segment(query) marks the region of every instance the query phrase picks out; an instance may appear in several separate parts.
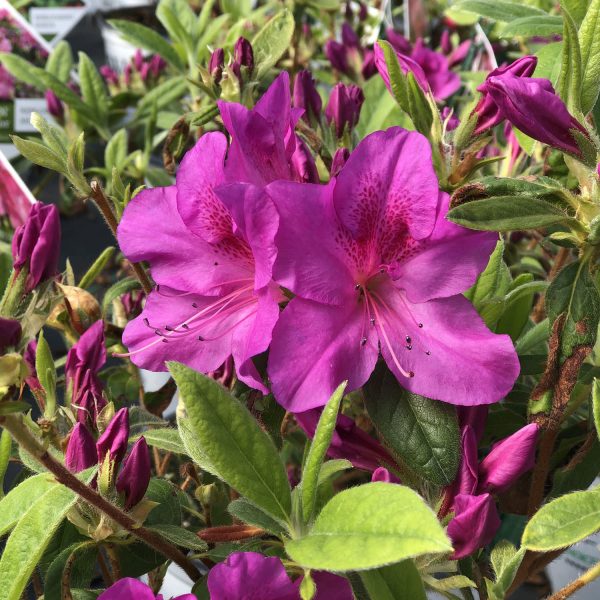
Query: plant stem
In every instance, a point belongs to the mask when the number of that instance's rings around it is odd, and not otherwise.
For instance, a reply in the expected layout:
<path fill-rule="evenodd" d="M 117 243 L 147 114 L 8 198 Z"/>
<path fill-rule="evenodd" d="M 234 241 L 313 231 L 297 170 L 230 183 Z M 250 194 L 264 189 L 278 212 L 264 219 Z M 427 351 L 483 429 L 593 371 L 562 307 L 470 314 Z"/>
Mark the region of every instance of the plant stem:
<path fill-rule="evenodd" d="M 600 576 L 600 561 L 577 579 L 566 586 L 548 598 L 548 600 L 563 600 L 571 596 L 577 591 L 596 579 Z"/>
<path fill-rule="evenodd" d="M 91 182 L 91 197 L 98 208 L 115 238 L 118 242 L 117 234 L 118 222 L 113 209 L 100 184 L 96 179 Z M 143 266 L 139 263 L 130 263 L 144 291 L 147 295 L 152 291 L 153 287 L 151 282 Z"/>
<path fill-rule="evenodd" d="M 532 481 L 528 506 L 528 517 L 531 518 L 543 501 L 546 481 L 549 473 L 552 454 L 559 431 L 553 428 L 546 431 L 541 442 L 537 461 L 532 476 Z"/>
<path fill-rule="evenodd" d="M 97 492 L 86 485 L 51 456 L 31 433 L 23 422 L 22 415 L 12 415 L 0 416 L 0 425 L 9 431 L 17 443 L 36 460 L 55 476 L 56 480 L 76 493 L 84 500 L 102 512 L 115 522 L 158 552 L 179 565 L 194 582 L 200 578 L 200 573 L 189 559 L 175 546 L 156 533 L 141 526 L 126 513 L 116 506 L 110 503 Z"/>

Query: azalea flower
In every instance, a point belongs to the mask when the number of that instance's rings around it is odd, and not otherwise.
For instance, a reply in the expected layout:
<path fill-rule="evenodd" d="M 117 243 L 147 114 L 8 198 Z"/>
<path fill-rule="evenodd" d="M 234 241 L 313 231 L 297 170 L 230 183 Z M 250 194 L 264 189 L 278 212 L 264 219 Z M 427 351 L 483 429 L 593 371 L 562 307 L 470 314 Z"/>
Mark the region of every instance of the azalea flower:
<path fill-rule="evenodd" d="M 415 393 L 459 405 L 489 404 L 500 400 L 511 388 L 519 372 L 519 363 L 509 336 L 492 334 L 462 292 L 471 286 L 485 267 L 496 240 L 495 234 L 467 230 L 445 220 L 449 197 L 440 191 L 430 158 L 430 148 L 425 136 L 396 127 L 371 134 L 360 143 L 335 180 L 323 186 L 277 182 L 266 188 L 280 212 L 280 225 L 276 238 L 278 254 L 273 271 L 276 280 L 296 295 L 284 311 L 274 331 L 269 360 L 269 372 L 275 397 L 288 411 L 301 412 L 324 404 L 341 381 L 348 380 L 348 391 L 361 387 L 370 377 L 380 353 L 402 386 Z"/>
<path fill-rule="evenodd" d="M 215 189 L 225 183 L 226 137 L 217 132 L 204 135 L 182 161 L 174 186 L 142 191 L 128 204 L 118 230 L 119 243 L 126 256 L 133 261 L 148 260 L 153 278 L 159 285 L 149 295 L 142 314 L 127 325 L 123 338 L 134 364 L 155 371 L 166 371 L 165 361 L 176 360 L 205 373 L 216 370 L 233 354 L 237 376 L 247 384 L 266 393 L 266 389 L 251 359 L 268 348 L 272 329 L 279 315 L 279 291 L 271 282 L 271 270 L 275 255 L 274 237 L 278 224 L 278 216 L 273 205 L 258 188 L 233 186 L 217 197 Z"/>
<path fill-rule="evenodd" d="M 162 594 L 155 595 L 149 586 L 136 579 L 130 578 L 123 578 L 118 581 L 109 588 L 104 591 L 98 598 L 98 600 L 163 600 Z M 190 593 L 177 596 L 170 600 L 197 600 L 196 596 Z"/>
<path fill-rule="evenodd" d="M 218 564 L 211 569 L 208 576 L 208 588 L 211 600 L 300 600 L 299 588 L 302 578 L 292 581 L 287 574 L 279 558 L 266 556 L 253 552 L 237 552 L 232 554 L 223 562 Z M 346 579 L 327 572 L 314 572 L 310 573 L 316 585 L 316 593 L 312 600 L 352 600 L 353 596 L 350 585 Z"/>

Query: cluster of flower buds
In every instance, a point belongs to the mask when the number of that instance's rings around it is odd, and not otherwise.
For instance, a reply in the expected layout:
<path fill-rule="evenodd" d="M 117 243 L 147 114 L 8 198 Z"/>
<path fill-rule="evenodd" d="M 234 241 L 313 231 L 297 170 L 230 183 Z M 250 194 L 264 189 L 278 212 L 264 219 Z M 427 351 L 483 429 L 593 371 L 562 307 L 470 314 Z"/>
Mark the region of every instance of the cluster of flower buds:
<path fill-rule="evenodd" d="M 534 423 L 527 425 L 508 437 L 496 443 L 482 461 L 478 462 L 478 445 L 482 437 L 487 415 L 487 407 L 460 409 L 462 432 L 461 442 L 462 450 L 462 459 L 456 481 L 447 489 L 444 503 L 447 508 L 453 508 L 454 516 L 448 524 L 448 534 L 452 540 L 455 550 L 453 558 L 458 559 L 469 555 L 477 549 L 490 543 L 500 526 L 500 521 L 493 494 L 503 493 L 511 487 L 521 476 L 533 467 L 535 459 L 535 448 L 540 426 Z"/>
<path fill-rule="evenodd" d="M 158 82 L 162 73 L 167 65 L 166 61 L 158 54 L 146 56 L 138 49 L 129 63 L 125 66 L 121 75 L 108 65 L 103 65 L 100 69 L 100 73 L 104 78 L 109 88 L 119 88 L 123 87 L 128 88 L 137 87 L 141 82 L 141 86 L 145 88 L 151 87 Z"/>
<path fill-rule="evenodd" d="M 113 489 L 117 492 L 120 501 L 126 510 L 132 509 L 143 499 L 149 484 L 151 473 L 151 465 L 148 447 L 143 435 L 136 441 L 126 458 L 129 436 L 129 414 L 127 408 L 121 408 L 114 416 L 106 428 L 96 441 L 84 423 L 77 423 L 70 434 L 65 453 L 65 464 L 68 469 L 76 473 L 98 464 L 99 468 L 98 480 L 101 493 L 110 494 Z"/>
<path fill-rule="evenodd" d="M 355 85 L 346 85 L 342 83 L 336 84 L 331 92 L 329 100 L 325 110 L 325 116 L 328 122 L 334 126 L 335 132 L 338 138 L 342 138 L 344 134 L 345 130 L 351 131 L 356 125 L 359 119 L 362 106 L 364 102 L 364 95 L 361 88 Z"/>
<path fill-rule="evenodd" d="M 342 27 L 341 36 L 341 42 L 332 39 L 327 42 L 324 49 L 326 55 L 334 69 L 354 79 L 360 75 L 365 80 L 373 76 L 377 71 L 375 64 L 373 50 L 362 46 L 358 35 L 348 23 L 344 23 Z"/>

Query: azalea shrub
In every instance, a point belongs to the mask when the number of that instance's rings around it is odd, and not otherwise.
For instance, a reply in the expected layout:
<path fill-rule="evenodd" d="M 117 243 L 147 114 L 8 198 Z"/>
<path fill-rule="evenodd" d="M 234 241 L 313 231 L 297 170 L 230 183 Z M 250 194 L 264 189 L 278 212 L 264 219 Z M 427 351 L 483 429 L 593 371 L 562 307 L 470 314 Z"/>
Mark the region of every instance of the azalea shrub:
<path fill-rule="evenodd" d="M 252 3 L 160 1 L 155 10 L 164 32 L 128 20 L 110 22 L 138 50 L 120 73 L 82 54 L 75 60 L 66 41 L 57 44 L 43 69 L 16 54 L 1 54 L 2 68 L 14 79 L 45 93 L 52 122 L 32 113 L 38 136 L 12 138 L 20 154 L 55 178 L 71 201 L 90 201 L 116 238 L 82 276 L 60 261 L 61 222 L 56 204 L 36 203 L 11 237 L 11 268 L 0 305 L 0 476 L 10 484 L 0 503 L 0 533 L 6 537 L 0 561 L 0 600 L 17 600 L 27 591 L 45 599 L 154 599 L 172 595 L 164 583 L 174 570 L 183 570 L 190 586 L 181 600 L 367 599 L 506 598 L 568 548 L 600 529 L 596 478 L 600 473 L 600 364 L 598 359 L 600 224 L 600 2 L 464 0 L 454 4 L 395 6 L 333 0 Z M 600 575 L 598 564 L 551 597 L 565 599 Z M 163 373 L 158 389 L 149 384 L 149 372 Z"/>

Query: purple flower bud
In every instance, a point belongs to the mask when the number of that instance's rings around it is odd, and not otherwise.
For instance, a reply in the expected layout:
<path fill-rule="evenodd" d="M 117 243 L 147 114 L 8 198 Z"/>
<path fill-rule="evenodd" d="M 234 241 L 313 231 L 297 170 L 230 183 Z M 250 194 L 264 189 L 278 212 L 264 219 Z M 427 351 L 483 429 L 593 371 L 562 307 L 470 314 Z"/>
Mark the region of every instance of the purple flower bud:
<path fill-rule="evenodd" d="M 453 49 L 453 45 L 450 37 L 450 33 L 448 29 L 444 29 L 441 36 L 440 45 L 442 52 L 447 55 L 451 53 Z"/>
<path fill-rule="evenodd" d="M 24 359 L 29 371 L 29 375 L 24 379 L 34 394 L 39 391 L 40 392 L 44 391 L 38 378 L 35 365 L 37 348 L 37 340 L 32 340 L 27 346 L 24 353 Z"/>
<path fill-rule="evenodd" d="M 339 82 L 332 90 L 325 112 L 327 120 L 334 123 L 337 136 L 341 137 L 346 127 L 351 130 L 358 122 L 362 105 L 364 101 L 364 95 L 361 89 L 355 85 L 345 85 Z"/>
<path fill-rule="evenodd" d="M 101 384 L 93 373 L 88 370 L 85 374 L 77 392 L 73 395 L 72 404 L 75 408 L 77 420 L 94 428 L 99 412 L 106 406 L 107 402 L 102 393 Z"/>
<path fill-rule="evenodd" d="M 234 49 L 232 69 L 239 79 L 241 76 L 241 67 L 245 66 L 251 73 L 254 68 L 254 62 L 253 49 L 251 43 L 243 37 L 239 37 L 235 44 Z"/>
<path fill-rule="evenodd" d="M 469 52 L 472 45 L 472 40 L 464 40 L 448 57 L 448 64 L 450 67 L 454 66 L 463 62 Z"/>
<path fill-rule="evenodd" d="M 65 372 L 67 380 L 72 389 L 73 397 L 77 396 L 88 371 L 94 374 L 98 372 L 106 362 L 106 354 L 104 330 L 104 322 L 101 320 L 94 323 L 80 338 L 77 343 L 72 346 L 67 355 L 65 367 Z M 94 387 L 102 389 L 99 382 L 98 382 Z"/>
<path fill-rule="evenodd" d="M 476 550 L 490 543 L 494 537 L 500 525 L 500 521 L 494 501 L 489 493 L 476 496 L 468 495 L 458 495 L 455 499 L 455 516 L 448 524 L 447 532 L 452 541 L 454 548 L 454 553 L 451 558 L 457 560 L 469 555 Z"/>
<path fill-rule="evenodd" d="M 159 55 L 155 53 L 152 57 L 149 63 L 150 69 L 151 74 L 156 78 L 158 78 L 161 72 L 166 68 L 167 64 L 165 60 Z"/>
<path fill-rule="evenodd" d="M 408 40 L 402 35 L 397 32 L 391 28 L 386 29 L 386 37 L 388 41 L 396 51 L 401 54 L 410 55 L 412 51 L 412 46 L 409 40 Z"/>
<path fill-rule="evenodd" d="M 141 68 L 139 72 L 141 80 L 145 83 L 148 79 L 150 72 L 150 64 L 148 63 L 144 63 Z"/>
<path fill-rule="evenodd" d="M 372 482 L 380 482 L 400 484 L 402 482 L 394 474 L 389 472 L 385 467 L 378 467 L 373 473 L 371 479 Z"/>
<path fill-rule="evenodd" d="M 550 80 L 512 77 L 492 77 L 485 82 L 488 96 L 494 103 L 501 118 L 506 119 L 525 134 L 545 144 L 577 157 L 582 157 L 582 152 L 573 132 L 578 130 L 583 136 L 588 137 L 587 131 L 568 111 L 564 103 L 556 94 Z"/>
<path fill-rule="evenodd" d="M 319 177 L 314 158 L 305 143 L 300 138 L 296 138 L 296 147 L 290 159 L 290 164 L 294 180 L 303 183 L 319 183 Z"/>
<path fill-rule="evenodd" d="M 216 48 L 212 53 L 209 61 L 208 68 L 209 72 L 215 83 L 219 83 L 221 79 L 225 61 L 225 57 L 223 48 Z"/>
<path fill-rule="evenodd" d="M 459 119 L 456 116 L 454 112 L 447 106 L 442 109 L 441 116 L 444 121 L 448 119 L 446 126 L 446 131 L 452 131 L 457 128 L 460 123 Z"/>
<path fill-rule="evenodd" d="M 73 428 L 68 441 L 65 454 L 65 466 L 72 472 L 76 473 L 84 470 L 96 464 L 97 460 L 95 441 L 86 426 L 81 423 L 77 423 Z"/>
<path fill-rule="evenodd" d="M 107 453 L 110 453 L 110 460 L 118 464 L 121 462 L 127 449 L 129 434 L 129 417 L 127 408 L 122 408 L 116 413 L 111 421 L 96 443 L 96 447 L 99 465 L 103 462 Z"/>
<path fill-rule="evenodd" d="M 344 147 L 337 149 L 332 160 L 330 175 L 332 177 L 337 177 L 337 176 L 347 161 L 350 155 L 350 153 L 348 149 Z"/>
<path fill-rule="evenodd" d="M 529 77 L 533 74 L 537 64 L 537 57 L 533 56 L 524 56 L 509 65 L 497 68 L 489 73 L 484 83 L 480 85 L 477 89 L 482 95 L 482 96 L 473 112 L 477 114 L 477 123 L 474 133 L 478 134 L 482 133 L 498 124 L 505 118 L 501 113 L 499 108 L 490 94 L 490 80 L 493 78 L 503 79 Z"/>
<path fill-rule="evenodd" d="M 39 203 L 33 205 L 25 223 L 15 231 L 12 242 L 12 251 L 14 267 L 17 273 L 25 266 L 29 266 L 29 273 L 26 284 L 26 293 L 30 292 L 42 282 L 54 277 L 57 273 L 60 248 L 60 227 L 59 214 L 56 206 Z"/>
<path fill-rule="evenodd" d="M 478 484 L 478 443 L 475 432 L 468 424 L 462 431 L 461 440 L 461 461 L 457 477 L 453 485 L 453 491 L 454 495 L 471 495 L 476 492 Z"/>
<path fill-rule="evenodd" d="M 348 23 L 344 22 L 342 26 L 342 44 L 348 48 L 360 48 L 360 43 L 358 35 L 356 33 Z"/>
<path fill-rule="evenodd" d="M 373 50 L 369 49 L 365 49 L 363 55 L 363 61 L 361 69 L 361 73 L 364 79 L 366 80 L 370 78 L 377 73 L 377 66 L 375 60 L 375 54 Z"/>
<path fill-rule="evenodd" d="M 123 463 L 123 466 L 117 478 L 116 485 L 117 492 L 125 494 L 125 505 L 126 511 L 130 509 L 142 500 L 149 484 L 151 473 L 151 466 L 149 450 L 144 437 L 140 437 L 134 445 L 129 455 Z"/>
<path fill-rule="evenodd" d="M 48 89 L 45 93 L 46 104 L 48 112 L 54 117 L 59 120 L 62 120 L 64 116 L 64 106 L 60 100 L 52 90 Z"/>
<path fill-rule="evenodd" d="M 127 64 L 124 69 L 123 71 L 124 81 L 126 86 L 130 86 L 131 82 L 132 72 L 132 68 L 130 64 Z"/>
<path fill-rule="evenodd" d="M 302 70 L 296 76 L 294 82 L 292 105 L 296 108 L 300 108 L 304 109 L 304 113 L 301 117 L 309 124 L 311 119 L 319 120 L 322 108 L 322 100 L 317 90 L 315 82 L 310 71 Z"/>
<path fill-rule="evenodd" d="M 16 346 L 20 340 L 21 334 L 21 325 L 17 320 L 0 317 L 0 354 L 4 354 L 7 348 Z"/>
<path fill-rule="evenodd" d="M 108 65 L 102 65 L 99 70 L 101 74 L 107 83 L 113 85 L 118 86 L 119 82 L 119 78 L 117 73 Z"/>
<path fill-rule="evenodd" d="M 487 420 L 489 409 L 487 405 L 481 405 L 477 406 L 457 406 L 457 412 L 459 423 L 461 430 L 470 425 L 474 432 L 478 443 L 482 438 Z"/>
<path fill-rule="evenodd" d="M 328 40 L 325 45 L 324 50 L 326 56 L 330 62 L 333 68 L 342 73 L 349 74 L 350 71 L 347 54 L 347 48 L 341 43 L 334 40 Z"/>
<path fill-rule="evenodd" d="M 144 58 L 141 50 L 137 49 L 134 55 L 133 60 L 133 64 L 136 70 L 136 71 L 141 72 L 141 70 L 144 64 Z"/>
<path fill-rule="evenodd" d="M 479 467 L 479 491 L 499 493 L 505 491 L 523 474 L 531 469 L 535 462 L 535 450 L 539 427 L 536 423 L 532 423 L 522 428 L 512 435 L 494 445 L 489 454 L 484 458 Z"/>
<path fill-rule="evenodd" d="M 367 19 L 368 15 L 368 11 L 367 7 L 365 3 L 359 0 L 358 4 L 359 6 L 358 17 L 361 22 L 365 21 Z"/>

